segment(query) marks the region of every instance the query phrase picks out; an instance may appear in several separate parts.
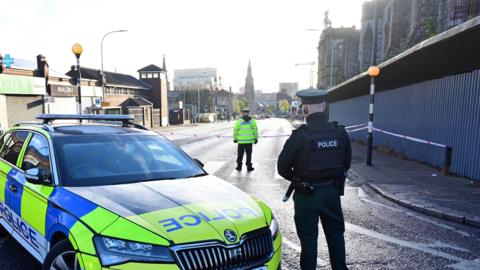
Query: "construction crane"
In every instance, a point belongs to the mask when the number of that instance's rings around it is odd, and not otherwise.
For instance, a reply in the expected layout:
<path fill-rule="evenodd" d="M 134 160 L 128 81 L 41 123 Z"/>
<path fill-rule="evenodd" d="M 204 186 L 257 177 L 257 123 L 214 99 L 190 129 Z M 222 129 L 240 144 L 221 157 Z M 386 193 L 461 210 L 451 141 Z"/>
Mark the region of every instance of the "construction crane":
<path fill-rule="evenodd" d="M 310 66 L 310 86 L 312 89 L 313 85 L 314 71 L 314 68 L 316 64 L 315 62 L 307 62 L 305 63 L 297 63 L 296 62 L 295 67 L 304 66 Z"/>

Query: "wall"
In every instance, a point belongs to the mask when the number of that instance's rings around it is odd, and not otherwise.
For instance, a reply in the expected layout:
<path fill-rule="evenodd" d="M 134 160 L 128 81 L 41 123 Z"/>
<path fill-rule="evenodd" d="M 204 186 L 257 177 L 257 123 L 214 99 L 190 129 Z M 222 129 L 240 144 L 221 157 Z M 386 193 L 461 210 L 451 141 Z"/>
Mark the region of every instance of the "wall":
<path fill-rule="evenodd" d="M 10 95 L 5 95 L 8 120 L 7 127 L 11 127 L 15 124 L 21 122 L 34 121 L 37 115 L 42 113 L 43 101 L 42 96 Z"/>
<path fill-rule="evenodd" d="M 480 163 L 478 159 L 480 148 L 480 69 L 472 72 L 448 76 L 386 91 L 380 92 L 375 96 L 374 126 L 389 131 L 433 141 L 452 146 L 453 150 L 453 155 L 451 171 L 459 175 L 480 181 Z M 444 150 L 440 148 L 408 141 L 387 135 L 374 133 L 374 145 L 386 145 L 398 152 L 404 154 L 408 157 L 417 160 L 436 166 L 441 167 L 444 161 Z M 368 119 L 368 95 L 335 102 L 330 105 L 330 118 L 347 126 L 357 124 L 366 123 Z M 352 138 L 366 140 L 366 131 L 353 133 Z"/>
<path fill-rule="evenodd" d="M 8 119 L 7 108 L 6 99 L 6 95 L 0 95 L 0 131 L 6 129 L 8 125 Z"/>

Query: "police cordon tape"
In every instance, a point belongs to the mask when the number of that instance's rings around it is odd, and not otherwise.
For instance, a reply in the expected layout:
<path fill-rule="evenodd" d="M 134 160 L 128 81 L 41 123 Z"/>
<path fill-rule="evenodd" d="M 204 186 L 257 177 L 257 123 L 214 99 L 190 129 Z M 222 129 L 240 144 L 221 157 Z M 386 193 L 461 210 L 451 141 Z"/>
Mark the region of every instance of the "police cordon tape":
<path fill-rule="evenodd" d="M 440 147 L 445 149 L 445 153 L 444 162 L 443 172 L 444 174 L 448 174 L 449 172 L 452 160 L 452 151 L 453 153 L 452 147 L 447 145 L 438 143 L 431 141 L 413 137 L 405 135 L 399 134 L 376 128 L 372 126 L 368 126 L 367 124 L 362 124 L 367 126 L 359 128 L 352 130 L 347 130 L 349 133 L 362 130 L 371 128 L 373 131 L 400 138 L 408 140 L 419 143 Z M 359 126 L 363 126 L 361 125 L 356 125 Z M 354 126 L 349 126 L 352 127 Z M 348 126 L 347 129 L 349 128 Z"/>
<path fill-rule="evenodd" d="M 430 141 L 417 138 L 399 134 L 394 133 L 390 132 L 380 129 L 373 127 L 372 128 L 373 130 L 378 132 L 393 136 L 409 140 L 421 143 L 432 145 L 444 148 L 445 148 L 449 147 L 446 145 Z"/>
<path fill-rule="evenodd" d="M 446 148 L 449 146 L 431 141 L 430 141 L 409 136 L 403 135 L 372 127 L 372 130 L 389 135 L 401 138 L 408 140 L 417 142 L 427 144 L 444 148 Z M 211 137 L 231 139 L 234 136 L 224 135 L 213 135 L 199 136 L 198 134 L 194 133 L 189 134 L 185 133 L 179 133 L 169 132 L 167 133 L 163 132 L 163 133 L 159 132 L 159 134 L 166 136 L 182 136 L 198 138 L 213 138 Z M 348 133 L 351 133 L 363 130 L 368 129 L 368 125 L 366 123 L 364 124 L 354 125 L 345 127 Z M 289 137 L 291 134 L 283 134 L 281 135 L 259 135 L 258 138 L 270 138 L 285 137 Z"/>
<path fill-rule="evenodd" d="M 452 147 L 447 145 L 405 135 L 395 133 L 384 130 L 372 126 L 370 127 L 373 131 L 396 137 L 416 142 L 434 146 L 445 148 L 445 155 L 443 173 L 448 174 L 451 165 L 452 153 Z M 198 138 L 210 138 L 214 137 L 219 138 L 232 139 L 234 136 L 222 135 L 209 135 L 200 137 L 197 133 L 190 134 L 169 132 L 168 134 L 171 136 L 175 136 L 177 135 Z M 364 123 L 345 127 L 348 133 L 351 133 L 359 131 L 368 129 L 369 128 L 368 124 Z M 289 137 L 290 134 L 280 135 L 263 135 L 257 136 L 260 138 L 268 138 Z M 165 136 L 169 136 L 164 133 L 159 133 Z"/>
<path fill-rule="evenodd" d="M 199 134 L 195 133 L 189 133 L 191 134 L 186 133 L 166 132 L 157 132 L 160 134 L 167 137 L 174 136 L 181 136 L 199 138 L 215 138 L 213 137 L 219 138 L 232 139 L 233 137 L 234 136 L 224 135 L 212 135 L 200 136 Z M 345 127 L 348 133 L 362 130 L 367 129 L 366 124 L 359 124 L 361 125 L 356 125 Z M 260 135 L 257 137 L 262 138 L 271 138 L 286 137 L 290 137 L 291 134 L 284 134 L 280 135 Z M 361 127 L 357 129 L 351 130 L 347 130 L 350 128 L 354 128 L 357 127 Z M 364 126 L 366 127 L 362 127 L 360 126 Z"/>

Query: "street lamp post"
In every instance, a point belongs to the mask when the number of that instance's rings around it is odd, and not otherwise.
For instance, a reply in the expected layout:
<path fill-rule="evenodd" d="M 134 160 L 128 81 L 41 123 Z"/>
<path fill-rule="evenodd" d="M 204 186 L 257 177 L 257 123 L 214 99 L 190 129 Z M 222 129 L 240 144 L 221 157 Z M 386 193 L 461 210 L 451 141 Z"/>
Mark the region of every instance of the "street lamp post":
<path fill-rule="evenodd" d="M 73 45 L 72 50 L 72 51 L 76 57 L 77 63 L 77 68 L 78 74 L 77 83 L 78 95 L 77 99 L 78 99 L 78 109 L 79 114 L 82 114 L 82 110 L 81 91 L 81 78 L 80 61 L 80 57 L 83 51 L 83 49 L 81 45 L 77 43 Z"/>
<path fill-rule="evenodd" d="M 374 113 L 373 115 L 375 92 L 375 77 L 380 74 L 380 69 L 376 66 L 377 46 L 377 25 L 378 20 L 377 3 L 379 1 L 374 1 L 374 26 L 373 37 L 372 60 L 372 64 L 368 71 L 368 75 L 371 77 L 370 88 L 370 97 L 369 112 L 368 131 L 367 146 L 367 150 L 366 165 L 372 165 L 372 159 L 373 137 L 373 119 Z"/>
<path fill-rule="evenodd" d="M 232 92 L 232 88 L 230 85 L 229 90 L 229 101 L 228 99 L 229 105 L 228 110 L 229 108 L 228 115 L 228 122 L 230 122 L 230 120 L 232 113 L 232 102 L 231 98 Z"/>
<path fill-rule="evenodd" d="M 127 32 L 127 30 L 114 30 L 116 31 L 111 31 L 105 34 L 102 39 L 101 42 L 101 73 L 102 81 L 101 85 L 102 89 L 102 102 L 104 99 L 104 94 L 105 78 L 104 74 L 103 57 L 103 43 L 105 38 L 110 34 L 114 33 Z"/>
<path fill-rule="evenodd" d="M 201 86 L 197 85 L 197 122 L 200 122 L 200 114 L 201 110 L 200 105 L 201 105 L 200 94 L 200 87 Z"/>

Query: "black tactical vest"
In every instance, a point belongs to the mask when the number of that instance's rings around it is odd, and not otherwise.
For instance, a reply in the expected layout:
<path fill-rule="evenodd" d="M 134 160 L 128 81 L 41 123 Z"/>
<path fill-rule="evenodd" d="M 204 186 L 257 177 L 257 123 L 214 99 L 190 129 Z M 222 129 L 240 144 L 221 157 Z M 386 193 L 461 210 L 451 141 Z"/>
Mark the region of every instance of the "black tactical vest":
<path fill-rule="evenodd" d="M 297 157 L 293 167 L 294 175 L 303 180 L 312 182 L 333 180 L 343 176 L 345 168 L 345 162 L 346 144 L 343 132 L 343 127 L 339 127 L 336 122 L 326 124 L 326 125 L 320 129 L 311 130 L 305 125 L 298 129 L 303 134 L 303 146 Z"/>

